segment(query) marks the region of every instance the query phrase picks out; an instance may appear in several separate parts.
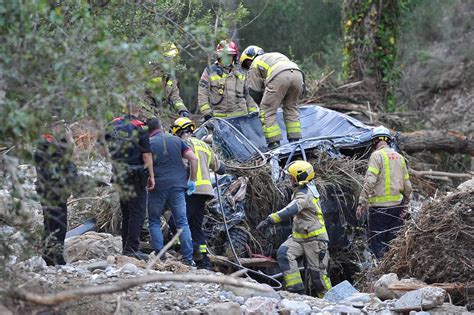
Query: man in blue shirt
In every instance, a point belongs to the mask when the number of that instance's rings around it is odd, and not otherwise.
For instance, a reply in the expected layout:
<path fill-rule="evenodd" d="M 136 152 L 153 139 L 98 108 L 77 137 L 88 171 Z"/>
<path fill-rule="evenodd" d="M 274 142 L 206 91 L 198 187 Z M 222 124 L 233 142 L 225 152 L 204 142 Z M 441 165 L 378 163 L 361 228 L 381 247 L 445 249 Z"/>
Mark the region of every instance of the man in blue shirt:
<path fill-rule="evenodd" d="M 183 230 L 180 236 L 181 248 L 184 263 L 192 267 L 196 266 L 192 258 L 193 248 L 191 234 L 186 214 L 186 208 L 185 193 L 192 194 L 195 190 L 195 186 L 197 170 L 197 158 L 192 150 L 184 141 L 177 137 L 163 132 L 161 121 L 157 118 L 153 118 L 147 121 L 150 140 L 150 147 L 154 157 L 153 164 L 155 180 L 155 187 L 149 194 L 148 214 L 149 216 L 149 228 L 154 250 L 158 253 L 163 247 L 163 237 L 161 229 L 161 222 L 160 218 L 165 206 L 170 206 L 174 219 L 177 228 Z M 188 160 L 190 167 L 190 175 L 188 181 L 188 173 L 183 163 L 183 159 Z"/>

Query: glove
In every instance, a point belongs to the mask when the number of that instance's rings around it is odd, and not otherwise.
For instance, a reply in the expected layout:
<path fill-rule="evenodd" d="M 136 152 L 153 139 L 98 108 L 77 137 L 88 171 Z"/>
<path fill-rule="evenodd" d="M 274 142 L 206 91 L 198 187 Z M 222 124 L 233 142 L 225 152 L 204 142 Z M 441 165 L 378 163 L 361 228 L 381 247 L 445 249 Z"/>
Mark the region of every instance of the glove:
<path fill-rule="evenodd" d="M 183 110 L 179 112 L 179 114 L 182 118 L 183 117 L 189 118 L 190 116 L 189 112 L 185 110 Z"/>
<path fill-rule="evenodd" d="M 195 181 L 189 180 L 188 179 L 187 188 L 188 186 L 187 191 L 187 195 L 192 195 L 196 190 L 196 185 Z"/>
<path fill-rule="evenodd" d="M 207 121 L 212 118 L 212 115 L 208 115 L 210 114 L 204 116 L 204 120 Z"/>
<path fill-rule="evenodd" d="M 271 222 L 269 218 L 266 218 L 266 219 L 262 221 L 257 225 L 256 229 L 259 230 L 263 230 L 270 226 L 271 224 Z"/>

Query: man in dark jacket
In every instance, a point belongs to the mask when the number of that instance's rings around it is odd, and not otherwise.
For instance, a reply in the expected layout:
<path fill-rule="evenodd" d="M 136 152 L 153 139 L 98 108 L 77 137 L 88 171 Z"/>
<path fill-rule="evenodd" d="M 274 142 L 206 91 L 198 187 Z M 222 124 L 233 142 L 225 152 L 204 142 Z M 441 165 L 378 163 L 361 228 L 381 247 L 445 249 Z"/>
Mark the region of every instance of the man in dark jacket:
<path fill-rule="evenodd" d="M 111 124 L 111 129 L 105 138 L 108 140 L 113 162 L 114 182 L 118 184 L 119 188 L 120 201 L 122 216 L 122 238 L 123 254 L 129 256 L 144 260 L 148 259 L 147 255 L 139 251 L 140 234 L 146 215 L 146 191 L 152 190 L 155 186 L 153 167 L 152 156 L 150 148 L 148 135 L 144 128 L 145 124 L 137 118 L 142 108 L 138 105 L 132 104 L 128 104 L 125 115 L 114 119 Z"/>
<path fill-rule="evenodd" d="M 72 188 L 77 177 L 76 167 L 71 160 L 73 152 L 73 146 L 72 141 L 68 140 L 67 133 L 67 129 L 64 121 L 58 121 L 50 125 L 49 133 L 43 134 L 37 144 L 36 150 L 33 155 L 37 173 L 36 190 L 40 197 L 44 218 L 43 249 L 43 257 L 48 265 L 62 265 L 66 264 L 63 254 L 64 242 L 67 229 L 67 199 L 72 192 Z"/>
<path fill-rule="evenodd" d="M 197 266 L 192 258 L 193 248 L 191 234 L 186 214 L 186 204 L 185 197 L 186 191 L 190 195 L 196 190 L 197 158 L 193 151 L 184 141 L 177 137 L 164 132 L 161 123 L 158 118 L 152 118 L 147 123 L 150 135 L 150 145 L 154 158 L 153 162 L 156 185 L 153 191 L 150 192 L 148 209 L 150 234 L 155 251 L 158 252 L 163 248 L 163 237 L 161 229 L 161 216 L 164 208 L 167 204 L 171 209 L 175 223 L 177 228 L 183 230 L 180 236 L 181 250 L 184 263 L 192 267 Z M 188 173 L 183 163 L 183 159 L 188 160 L 190 165 L 190 175 L 188 181 Z"/>

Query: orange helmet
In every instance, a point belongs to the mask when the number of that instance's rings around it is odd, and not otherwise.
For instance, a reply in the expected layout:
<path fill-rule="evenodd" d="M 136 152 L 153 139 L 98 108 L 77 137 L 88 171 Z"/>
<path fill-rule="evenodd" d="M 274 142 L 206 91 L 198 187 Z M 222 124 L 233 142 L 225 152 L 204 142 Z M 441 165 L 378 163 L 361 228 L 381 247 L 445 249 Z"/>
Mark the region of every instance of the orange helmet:
<path fill-rule="evenodd" d="M 222 40 L 217 46 L 215 50 L 215 52 L 218 57 L 220 57 L 224 54 L 233 55 L 237 56 L 239 52 L 238 51 L 238 47 L 236 43 L 234 41 Z"/>

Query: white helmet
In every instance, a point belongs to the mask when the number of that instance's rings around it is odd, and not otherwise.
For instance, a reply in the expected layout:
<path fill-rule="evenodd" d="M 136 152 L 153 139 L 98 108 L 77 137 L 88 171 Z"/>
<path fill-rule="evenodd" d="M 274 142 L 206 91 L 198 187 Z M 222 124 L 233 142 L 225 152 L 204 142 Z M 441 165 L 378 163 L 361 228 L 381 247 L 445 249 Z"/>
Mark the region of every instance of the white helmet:
<path fill-rule="evenodd" d="M 371 139 L 371 140 L 378 139 L 382 140 L 387 142 L 392 140 L 392 138 L 389 129 L 383 126 L 378 126 L 372 130 Z"/>

